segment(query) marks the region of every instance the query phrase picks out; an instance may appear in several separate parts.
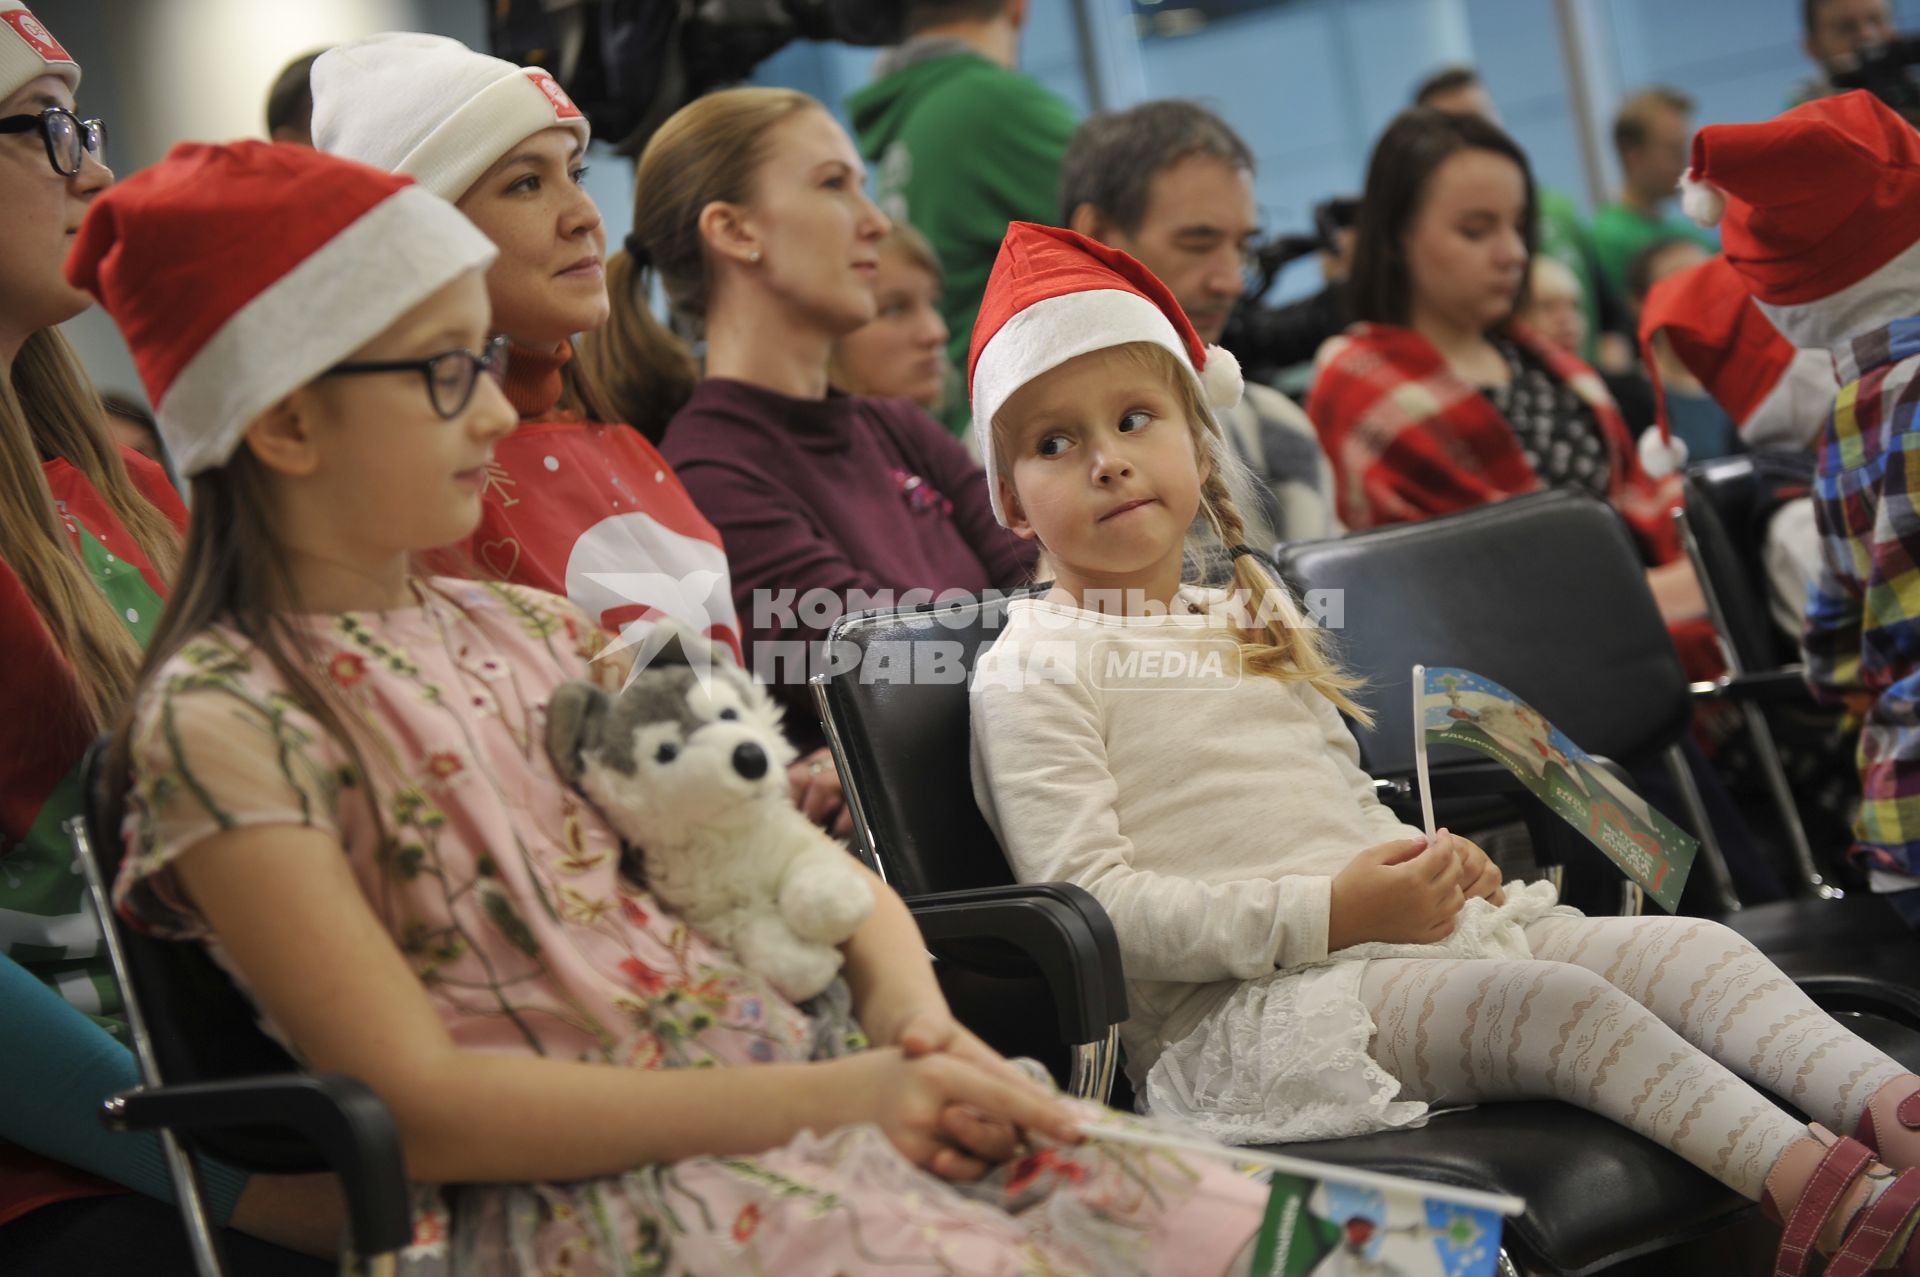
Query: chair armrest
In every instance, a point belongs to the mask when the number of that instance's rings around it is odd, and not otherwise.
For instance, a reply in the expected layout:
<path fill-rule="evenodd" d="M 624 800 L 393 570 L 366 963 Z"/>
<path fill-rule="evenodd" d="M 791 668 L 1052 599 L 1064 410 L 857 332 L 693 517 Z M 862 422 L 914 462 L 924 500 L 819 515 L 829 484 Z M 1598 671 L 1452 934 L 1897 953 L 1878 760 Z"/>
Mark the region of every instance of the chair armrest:
<path fill-rule="evenodd" d="M 930 903 L 963 904 L 1032 898 L 1050 899 L 1078 914 L 1092 934 L 1095 947 L 1099 953 L 1108 1008 L 1119 1008 L 1117 1021 L 1126 1018 L 1128 1005 L 1125 974 L 1116 932 L 1110 917 L 1094 896 L 1081 887 L 1065 882 L 1039 882 L 958 890 L 916 898 Z"/>
<path fill-rule="evenodd" d="M 1021 974 L 1038 971 L 1052 994 L 1062 1041 L 1077 1044 L 1104 1040 L 1110 1028 L 1127 1019 L 1128 1011 L 1118 943 L 1109 919 L 1089 894 L 1068 884 L 1051 883 L 977 889 L 910 898 L 906 901 L 931 950 L 943 960 L 963 966 L 1007 971 L 1001 957 L 1011 949 Z"/>
<path fill-rule="evenodd" d="M 182 1134 L 229 1127 L 274 1127 L 291 1131 L 313 1144 L 341 1183 L 347 1200 L 353 1249 L 364 1258 L 406 1247 L 413 1235 L 409 1187 L 400 1137 L 390 1111 L 366 1085 L 346 1075 L 287 1074 L 128 1090 L 108 1098 L 102 1105 L 101 1120 L 112 1129 L 136 1131 L 166 1128 Z"/>
<path fill-rule="evenodd" d="M 1691 690 L 1697 700 L 1725 700 L 1763 704 L 1793 703 L 1798 704 L 1814 704 L 1812 694 L 1805 679 L 1804 667 L 1796 664 L 1768 670 L 1723 677 L 1713 681 L 1693 684 Z"/>
<path fill-rule="evenodd" d="M 1872 976 L 1837 973 L 1831 974 L 1796 976 L 1794 981 L 1805 994 L 1823 1009 L 1832 1012 L 1862 1012 L 1882 1016 L 1913 1030 L 1920 1030 L 1920 990 Z"/>

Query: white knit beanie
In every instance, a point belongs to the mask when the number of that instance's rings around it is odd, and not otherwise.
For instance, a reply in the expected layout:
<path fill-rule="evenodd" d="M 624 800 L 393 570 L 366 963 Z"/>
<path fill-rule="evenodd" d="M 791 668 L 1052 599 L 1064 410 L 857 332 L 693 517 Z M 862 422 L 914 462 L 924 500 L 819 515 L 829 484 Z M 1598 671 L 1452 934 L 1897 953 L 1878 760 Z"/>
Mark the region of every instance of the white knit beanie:
<path fill-rule="evenodd" d="M 414 178 L 421 186 L 450 201 L 457 201 L 491 165 L 531 134 L 559 125 L 573 129 L 583 150 L 591 137 L 588 122 L 557 82 L 544 69 L 524 67 L 475 51 L 448 37 L 413 33 L 382 33 L 323 52 L 312 66 L 312 134 L 316 148 Z"/>
<path fill-rule="evenodd" d="M 18 0 L 0 0 L 0 99 L 10 96 L 35 79 L 50 74 L 61 76 L 71 90 L 77 90 L 81 75 L 79 66 L 42 23 Z"/>

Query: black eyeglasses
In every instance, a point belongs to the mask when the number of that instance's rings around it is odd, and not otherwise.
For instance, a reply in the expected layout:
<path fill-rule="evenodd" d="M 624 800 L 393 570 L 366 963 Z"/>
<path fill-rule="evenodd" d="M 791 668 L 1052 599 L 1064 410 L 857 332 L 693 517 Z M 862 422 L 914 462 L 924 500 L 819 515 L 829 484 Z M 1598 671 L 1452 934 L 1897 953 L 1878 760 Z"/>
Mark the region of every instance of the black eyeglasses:
<path fill-rule="evenodd" d="M 83 153 L 91 153 L 100 164 L 106 165 L 108 136 L 106 126 L 101 119 L 82 120 L 64 108 L 52 105 L 36 114 L 24 114 L 0 118 L 0 134 L 39 131 L 43 139 L 49 162 L 57 174 L 66 177 L 78 176 L 83 163 Z"/>
<path fill-rule="evenodd" d="M 508 338 L 503 335 L 489 339 L 480 355 L 460 348 L 417 360 L 348 362 L 335 365 L 324 372 L 322 376 L 351 375 L 413 371 L 424 375 L 433 407 L 444 420 L 459 416 L 469 403 L 482 373 L 492 376 L 496 382 L 502 379 L 507 364 Z"/>

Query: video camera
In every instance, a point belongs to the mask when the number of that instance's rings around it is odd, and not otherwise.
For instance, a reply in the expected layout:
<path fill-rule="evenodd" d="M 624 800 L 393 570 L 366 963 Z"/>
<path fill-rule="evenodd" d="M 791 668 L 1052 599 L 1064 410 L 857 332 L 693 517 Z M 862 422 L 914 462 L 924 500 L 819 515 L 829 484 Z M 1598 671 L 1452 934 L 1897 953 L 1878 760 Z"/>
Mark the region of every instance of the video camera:
<path fill-rule="evenodd" d="M 907 0 L 575 0 L 497 0 L 490 8 L 489 40 L 492 53 L 516 64 L 538 64 L 550 71 L 590 119 L 598 136 L 613 140 L 618 153 L 637 157 L 656 128 L 681 106 L 709 90 L 745 79 L 757 65 L 795 39 L 834 41 L 867 47 L 897 44 L 904 38 Z"/>
<path fill-rule="evenodd" d="M 1270 291 L 1282 270 L 1297 260 L 1319 253 L 1339 254 L 1339 233 L 1356 225 L 1360 200 L 1353 197 L 1336 197 L 1321 202 L 1313 208 L 1313 230 L 1303 234 L 1283 234 L 1264 241 L 1255 248 L 1253 266 L 1244 296 L 1255 303 Z"/>
<path fill-rule="evenodd" d="M 1830 74 L 1830 81 L 1837 90 L 1866 89 L 1913 123 L 1920 122 L 1920 78 L 1915 77 L 1915 68 L 1920 66 L 1920 35 L 1900 35 L 1885 43 L 1866 47 L 1855 54 L 1852 68 Z"/>
<path fill-rule="evenodd" d="M 1342 281 L 1333 281 L 1310 297 L 1277 308 L 1262 301 L 1284 268 L 1297 260 L 1323 252 L 1337 255 L 1341 250 L 1340 233 L 1356 225 L 1360 201 L 1353 197 L 1337 197 L 1320 202 L 1313 210 L 1313 230 L 1308 233 L 1278 235 L 1264 242 L 1255 251 L 1247 288 L 1229 321 L 1222 343 L 1234 352 L 1252 378 L 1272 382 L 1285 370 L 1310 361 L 1322 342 L 1342 331 L 1346 323 Z"/>

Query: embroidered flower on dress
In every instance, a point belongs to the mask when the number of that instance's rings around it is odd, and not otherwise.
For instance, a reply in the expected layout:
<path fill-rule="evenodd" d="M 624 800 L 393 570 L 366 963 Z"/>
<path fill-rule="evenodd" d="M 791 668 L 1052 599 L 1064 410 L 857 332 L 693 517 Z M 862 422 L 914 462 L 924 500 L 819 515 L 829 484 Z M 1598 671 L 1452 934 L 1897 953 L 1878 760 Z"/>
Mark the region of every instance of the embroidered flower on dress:
<path fill-rule="evenodd" d="M 507 677 L 510 671 L 508 665 L 502 660 L 492 657 L 487 657 L 476 663 L 473 669 L 480 677 L 489 681 L 497 681 Z"/>
<path fill-rule="evenodd" d="M 612 907 L 612 901 L 602 897 L 592 897 L 563 882 L 559 887 L 561 899 L 561 914 L 567 921 L 590 926 L 598 922 Z"/>
<path fill-rule="evenodd" d="M 595 848 L 589 844 L 583 824 L 576 815 L 569 813 L 563 822 L 562 833 L 562 842 L 564 853 L 557 866 L 562 871 L 575 874 L 588 872 L 600 866 L 607 858 L 607 850 Z M 611 908 L 610 901 L 602 907 Z"/>
<path fill-rule="evenodd" d="M 735 1242 L 743 1244 L 751 1239 L 760 1222 L 761 1212 L 758 1203 L 749 1202 L 740 1211 L 733 1224 L 732 1233 Z"/>
<path fill-rule="evenodd" d="M 450 1217 L 444 1206 L 437 1205 L 421 1211 L 415 1216 L 412 1240 L 401 1252 L 401 1259 L 412 1260 L 440 1257 L 446 1255 Z"/>
<path fill-rule="evenodd" d="M 619 963 L 619 968 L 639 992 L 651 996 L 659 993 L 668 987 L 668 982 L 662 974 L 634 958 L 628 958 Z"/>
<path fill-rule="evenodd" d="M 660 1068 L 665 1060 L 665 1052 L 657 1037 L 650 1033 L 644 1033 L 628 1041 L 624 1055 L 614 1061 L 624 1067 L 640 1069 Z M 648 1021 L 643 1011 L 634 1013 L 636 1020 L 644 1024 Z M 616 1005 L 620 999 L 616 996 Z"/>
<path fill-rule="evenodd" d="M 337 684 L 343 687 L 351 687 L 362 681 L 366 672 L 366 661 L 358 654 L 347 652 L 338 652 L 328 661 L 328 672 Z"/>
<path fill-rule="evenodd" d="M 1087 1168 L 1064 1154 L 1057 1148 L 1048 1147 L 1033 1152 L 1016 1163 L 1005 1188 L 1009 1194 L 1019 1194 L 1050 1172 L 1074 1183 L 1082 1183 L 1088 1175 Z"/>
<path fill-rule="evenodd" d="M 464 764 L 457 754 L 451 751 L 438 751 L 429 756 L 427 763 L 427 771 L 436 780 L 444 782 L 466 770 Z"/>

